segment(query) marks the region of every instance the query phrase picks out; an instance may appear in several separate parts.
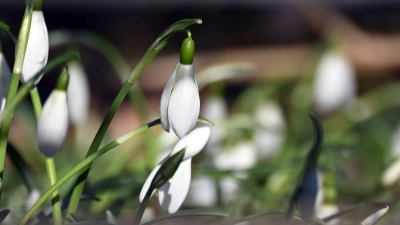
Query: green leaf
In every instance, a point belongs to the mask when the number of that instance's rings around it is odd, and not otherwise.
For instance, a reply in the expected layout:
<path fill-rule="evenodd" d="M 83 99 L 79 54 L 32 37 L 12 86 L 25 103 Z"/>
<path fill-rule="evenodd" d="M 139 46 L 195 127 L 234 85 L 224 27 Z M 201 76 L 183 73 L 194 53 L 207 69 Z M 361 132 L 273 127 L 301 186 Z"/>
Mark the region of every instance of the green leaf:
<path fill-rule="evenodd" d="M 106 212 L 107 222 L 112 224 L 117 225 L 116 219 L 115 218 L 111 211 L 107 210 Z"/>
<path fill-rule="evenodd" d="M 217 209 L 194 209 L 192 210 L 182 211 L 172 214 L 154 219 L 154 220 L 141 224 L 144 225 L 149 225 L 160 222 L 161 221 L 167 220 L 175 218 L 183 217 L 198 216 L 205 216 L 222 217 L 226 217 L 229 215 L 225 212 Z"/>
<path fill-rule="evenodd" d="M 3 31 L 8 37 L 12 42 L 14 46 L 15 46 L 17 42 L 17 38 L 14 36 L 10 30 L 9 26 L 1 21 L 0 22 L 0 31 Z"/>
<path fill-rule="evenodd" d="M 7 149 L 7 153 L 9 156 L 12 162 L 23 182 L 27 189 L 29 193 L 36 188 L 33 177 L 27 166 L 25 162 L 13 145 L 9 144 L 8 143 Z"/>
<path fill-rule="evenodd" d="M 173 24 L 169 27 L 157 38 L 156 43 L 167 41 L 168 39 L 177 33 L 182 32 L 183 32 L 185 28 L 191 25 L 196 24 L 202 24 L 202 20 L 200 19 L 183 19 L 185 20 L 181 20 Z"/>

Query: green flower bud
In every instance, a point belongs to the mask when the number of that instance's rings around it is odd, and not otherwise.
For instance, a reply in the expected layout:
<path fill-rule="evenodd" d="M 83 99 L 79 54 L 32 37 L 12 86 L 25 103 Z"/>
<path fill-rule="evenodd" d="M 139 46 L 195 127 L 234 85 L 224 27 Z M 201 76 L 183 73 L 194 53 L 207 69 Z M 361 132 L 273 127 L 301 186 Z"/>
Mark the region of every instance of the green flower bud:
<path fill-rule="evenodd" d="M 68 86 L 69 80 L 69 76 L 68 69 L 69 68 L 65 67 L 64 68 L 58 79 L 56 87 L 56 90 L 65 91 L 66 93 Z"/>
<path fill-rule="evenodd" d="M 192 38 L 190 36 L 183 41 L 181 48 L 180 57 L 180 63 L 185 65 L 189 65 L 193 64 L 193 61 L 195 49 L 195 44 Z"/>

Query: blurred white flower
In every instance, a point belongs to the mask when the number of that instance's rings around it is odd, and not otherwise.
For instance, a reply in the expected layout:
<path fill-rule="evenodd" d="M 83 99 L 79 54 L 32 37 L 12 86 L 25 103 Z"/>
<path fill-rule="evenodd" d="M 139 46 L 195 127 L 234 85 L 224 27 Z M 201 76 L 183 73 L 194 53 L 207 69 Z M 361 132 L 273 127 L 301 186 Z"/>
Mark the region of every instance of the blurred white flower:
<path fill-rule="evenodd" d="M 377 223 L 387 212 L 389 209 L 388 205 L 387 207 L 380 210 L 367 217 L 364 221 L 361 222 L 361 225 L 373 225 Z"/>
<path fill-rule="evenodd" d="M 55 89 L 50 95 L 45 103 L 41 114 L 38 120 L 37 130 L 38 146 L 41 153 L 47 157 L 53 157 L 57 153 L 61 146 L 67 134 L 68 128 L 68 116 L 67 95 L 65 91 Z"/>
<path fill-rule="evenodd" d="M 231 148 L 225 149 L 215 153 L 213 157 L 213 161 L 215 168 L 226 171 L 229 170 L 233 170 L 237 171 L 250 169 L 256 164 L 257 160 L 257 154 L 254 142 L 242 142 Z"/>
<path fill-rule="evenodd" d="M 391 151 L 391 156 L 396 157 L 400 157 L 400 122 L 397 126 L 397 127 L 392 136 Z"/>
<path fill-rule="evenodd" d="M 207 150 L 214 152 L 220 149 L 222 140 L 225 135 L 225 131 L 222 125 L 222 121 L 226 118 L 228 109 L 227 110 L 227 105 L 225 101 L 222 97 L 218 96 L 212 96 L 207 98 L 204 104 L 203 103 L 203 108 L 202 115 L 206 118 L 214 123 L 213 130 L 212 128 L 210 138 L 207 144 Z"/>
<path fill-rule="evenodd" d="M 385 187 L 389 187 L 393 185 L 399 180 L 400 176 L 400 158 L 398 158 L 388 166 L 384 171 L 381 177 L 381 184 Z"/>
<path fill-rule="evenodd" d="M 39 190 L 37 189 L 33 189 L 29 194 L 29 195 L 25 203 L 25 208 L 27 212 L 37 201 L 41 196 L 41 194 Z"/>
<path fill-rule="evenodd" d="M 283 113 L 281 109 L 277 103 L 272 102 L 270 103 L 264 104 L 256 109 L 255 114 L 256 120 L 260 123 L 261 127 L 255 130 L 255 142 L 260 159 L 268 159 L 272 158 L 277 154 L 283 143 L 284 138 L 283 134 L 285 127 L 285 121 Z"/>
<path fill-rule="evenodd" d="M 215 180 L 211 177 L 207 176 L 201 176 L 193 179 L 190 185 L 190 188 L 187 197 L 187 202 L 188 202 L 192 205 L 200 207 L 211 207 L 216 205 L 217 203 L 217 197 L 216 184 Z"/>
<path fill-rule="evenodd" d="M 169 132 L 171 127 L 179 138 L 184 137 L 193 128 L 197 121 L 200 109 L 200 101 L 197 83 L 195 77 L 194 68 L 192 64 L 186 65 L 179 63 L 169 79 L 162 93 L 160 104 L 160 113 L 162 125 L 165 131 Z"/>
<path fill-rule="evenodd" d="M 2 52 L 0 52 L 0 114 L 4 109 L 8 93 L 10 81 L 11 79 L 11 73 L 10 69 Z"/>
<path fill-rule="evenodd" d="M 329 51 L 323 55 L 316 70 L 316 76 L 314 86 L 314 101 L 316 109 L 321 113 L 328 113 L 336 109 L 344 106 L 348 103 L 355 97 L 357 88 L 355 73 L 354 69 L 349 59 L 345 57 L 342 53 L 334 51 Z"/>
<path fill-rule="evenodd" d="M 140 195 L 140 201 L 142 202 L 149 188 L 154 177 L 161 166 L 168 158 L 183 149 L 185 149 L 185 154 L 181 163 L 176 171 L 174 176 L 165 184 L 159 188 L 159 201 L 162 208 L 170 213 L 173 213 L 177 211 L 183 202 L 188 192 L 191 178 L 191 158 L 198 154 L 205 146 L 210 136 L 210 127 L 200 127 L 193 130 L 178 141 L 169 155 L 153 169 L 143 186 Z"/>
<path fill-rule="evenodd" d="M 90 102 L 90 94 L 89 83 L 87 79 L 87 76 L 81 64 L 75 61 L 68 64 L 68 70 L 70 75 L 68 88 L 67 90 L 68 106 L 71 122 L 76 125 L 83 124 L 86 120 L 89 112 Z"/>
<path fill-rule="evenodd" d="M 316 214 L 315 216 L 320 219 L 323 219 L 336 214 L 339 212 L 339 209 L 337 205 L 335 204 L 323 204 L 316 208 Z M 328 225 L 339 225 L 340 223 L 340 218 L 336 218 L 331 220 L 326 223 Z"/>
<path fill-rule="evenodd" d="M 48 59 L 49 45 L 48 34 L 47 29 L 42 11 L 33 11 L 29 36 L 23 65 L 22 69 L 21 82 L 25 83 L 34 77 L 35 74 L 45 67 Z M 35 84 L 39 83 L 41 76 L 35 80 Z"/>
<path fill-rule="evenodd" d="M 240 187 L 238 180 L 234 178 L 230 177 L 225 177 L 221 179 L 221 184 L 220 182 L 221 188 L 221 199 L 224 204 L 229 204 L 230 201 L 233 200 L 239 191 Z M 245 173 L 244 177 L 247 176 Z M 240 176 L 243 174 L 239 175 Z"/>

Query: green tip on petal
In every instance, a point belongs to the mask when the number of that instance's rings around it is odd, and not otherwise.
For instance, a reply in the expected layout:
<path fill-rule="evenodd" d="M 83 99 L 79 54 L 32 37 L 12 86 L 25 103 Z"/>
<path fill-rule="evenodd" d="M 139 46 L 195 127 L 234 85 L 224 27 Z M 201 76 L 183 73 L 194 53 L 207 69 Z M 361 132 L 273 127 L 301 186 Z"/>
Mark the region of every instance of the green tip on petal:
<path fill-rule="evenodd" d="M 183 149 L 173 155 L 169 158 L 163 163 L 153 179 L 151 186 L 151 190 L 158 188 L 159 188 L 163 185 L 173 177 L 180 164 L 182 161 L 185 154 L 185 149 Z"/>
<path fill-rule="evenodd" d="M 193 61 L 195 49 L 195 44 L 192 38 L 190 36 L 183 41 L 181 48 L 180 57 L 180 63 L 185 65 L 189 65 L 193 64 Z"/>
<path fill-rule="evenodd" d="M 65 66 L 63 70 L 58 79 L 56 87 L 56 90 L 65 91 L 67 90 L 69 81 L 69 77 L 68 68 Z"/>
<path fill-rule="evenodd" d="M 41 11 L 42 9 L 42 0 L 34 0 L 33 10 L 36 11 Z"/>

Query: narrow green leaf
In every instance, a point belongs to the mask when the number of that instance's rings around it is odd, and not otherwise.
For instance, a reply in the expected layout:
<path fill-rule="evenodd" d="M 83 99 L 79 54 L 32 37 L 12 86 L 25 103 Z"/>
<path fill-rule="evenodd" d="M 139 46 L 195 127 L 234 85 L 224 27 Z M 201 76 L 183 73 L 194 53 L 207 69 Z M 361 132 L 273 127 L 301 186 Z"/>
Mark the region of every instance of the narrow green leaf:
<path fill-rule="evenodd" d="M 162 42 L 167 41 L 170 37 L 179 32 L 181 32 L 187 27 L 194 24 L 202 24 L 202 20 L 200 19 L 183 19 L 185 20 L 181 20 L 173 24 L 169 27 L 158 37 L 156 42 Z"/>
<path fill-rule="evenodd" d="M 36 188 L 33 177 L 27 166 L 25 162 L 14 146 L 9 143 L 7 147 L 7 153 L 9 156 L 18 173 L 27 189 L 29 193 Z"/>
<path fill-rule="evenodd" d="M 4 32 L 12 42 L 13 45 L 15 46 L 17 42 L 17 39 L 10 30 L 9 26 L 1 21 L 0 22 L 0 31 Z"/>

